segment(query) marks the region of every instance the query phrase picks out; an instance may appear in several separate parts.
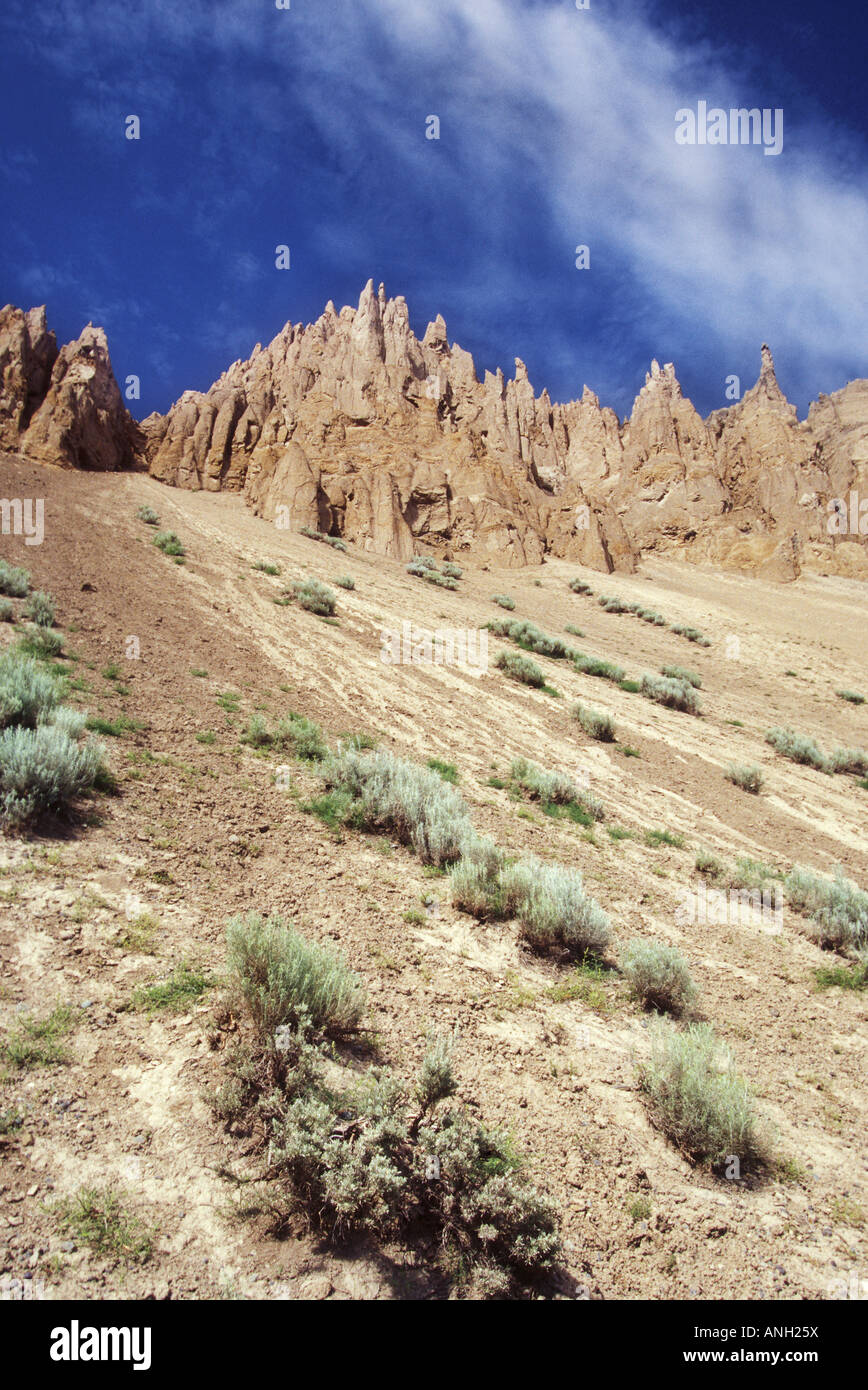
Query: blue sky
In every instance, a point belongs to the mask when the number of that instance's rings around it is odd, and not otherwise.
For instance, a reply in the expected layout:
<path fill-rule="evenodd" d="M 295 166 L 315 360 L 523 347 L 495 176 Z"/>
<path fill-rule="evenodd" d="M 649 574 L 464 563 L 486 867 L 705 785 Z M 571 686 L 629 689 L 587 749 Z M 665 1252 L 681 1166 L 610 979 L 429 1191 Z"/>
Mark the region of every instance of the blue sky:
<path fill-rule="evenodd" d="M 473 353 L 478 373 L 524 358 L 535 388 L 566 401 L 588 384 L 624 416 L 653 357 L 675 363 L 683 388 L 703 413 L 724 404 L 725 378 L 737 373 L 745 390 L 757 377 L 761 341 L 772 343 L 781 384 L 803 413 L 810 399 L 868 373 L 866 110 L 863 83 L 868 22 L 863 5 L 769 0 L 683 7 L 629 0 L 591 0 L 587 11 L 568 0 L 296 0 L 286 12 L 269 0 L 5 0 L 0 17 L 0 192 L 2 215 L 0 302 L 46 305 L 60 342 L 76 336 L 88 319 L 105 326 L 117 376 L 139 375 L 143 394 L 133 414 L 165 409 L 187 388 L 205 389 L 227 365 L 292 321 L 315 320 L 328 300 L 355 304 L 368 277 L 407 298 L 415 332 L 442 311 L 451 338 Z M 777 158 L 754 146 L 678 146 L 674 112 L 698 103 L 783 109 L 785 146 Z M 291 270 L 275 269 L 275 246 L 291 247 Z M 590 270 L 575 269 L 575 246 L 590 245 Z M 141 140 L 125 140 L 125 118 L 140 116 Z M 439 115 L 441 140 L 425 140 L 426 116 Z"/>

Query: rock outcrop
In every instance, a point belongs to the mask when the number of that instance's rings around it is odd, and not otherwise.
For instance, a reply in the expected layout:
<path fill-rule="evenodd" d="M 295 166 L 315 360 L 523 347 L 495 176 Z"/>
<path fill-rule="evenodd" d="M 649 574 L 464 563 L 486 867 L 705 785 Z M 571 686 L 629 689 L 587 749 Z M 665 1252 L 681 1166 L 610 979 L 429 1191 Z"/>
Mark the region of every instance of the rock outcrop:
<path fill-rule="evenodd" d="M 390 299 L 369 280 L 357 308 L 328 306 L 313 325 L 288 324 L 271 343 L 232 365 L 207 392 L 186 391 L 166 415 L 152 415 L 137 426 L 124 409 L 101 330 L 88 327 L 79 340 L 58 352 L 42 311 L 0 313 L 0 445 L 52 463 L 93 468 L 147 467 L 155 477 L 176 487 L 239 491 L 257 514 L 288 528 L 314 527 L 402 560 L 421 548 L 509 565 L 539 563 L 548 552 L 605 571 L 634 569 L 642 552 L 674 550 L 690 560 L 734 567 L 785 581 L 805 567 L 868 577 L 868 536 L 859 533 L 858 493 L 866 500 L 864 527 L 868 533 L 868 381 L 857 381 L 815 403 L 803 423 L 779 388 L 770 349 L 763 345 L 759 379 L 740 401 L 703 419 L 682 393 L 673 365 L 653 363 L 625 424 L 586 386 L 580 398 L 563 405 L 535 392 L 520 358 L 509 381 L 500 370 L 479 380 L 471 355 L 453 342 L 440 315 L 416 338 L 403 296 Z"/>

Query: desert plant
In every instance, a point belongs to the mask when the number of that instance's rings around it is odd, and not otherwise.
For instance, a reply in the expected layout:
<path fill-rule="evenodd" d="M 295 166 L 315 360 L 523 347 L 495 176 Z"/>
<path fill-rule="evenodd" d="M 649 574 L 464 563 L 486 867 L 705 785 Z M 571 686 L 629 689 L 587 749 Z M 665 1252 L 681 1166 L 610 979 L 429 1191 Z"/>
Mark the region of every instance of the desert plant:
<path fill-rule="evenodd" d="M 829 766 L 834 773 L 849 773 L 861 777 L 868 775 L 868 753 L 860 749 L 839 748 L 832 753 L 829 758 Z"/>
<path fill-rule="evenodd" d="M 22 567 L 11 566 L 7 561 L 0 559 L 0 594 L 12 597 L 25 597 L 29 591 L 30 583 L 30 573 Z"/>
<path fill-rule="evenodd" d="M 37 728 L 10 727 L 0 733 L 0 820 L 16 826 L 47 810 L 66 811 L 75 799 L 94 786 L 103 770 L 104 748 L 95 742 L 80 745 L 60 728 L 40 724 Z"/>
<path fill-rule="evenodd" d="M 546 684 L 544 673 L 532 660 L 515 652 L 500 652 L 495 661 L 495 666 L 513 679 L 536 688 L 543 688 Z"/>
<path fill-rule="evenodd" d="M 678 1014 L 693 1002 L 696 993 L 687 962 L 677 948 L 660 943 L 635 940 L 627 946 L 623 960 L 623 971 L 635 996 L 647 1006 L 671 1013 Z"/>
<path fill-rule="evenodd" d="M 868 946 L 868 894 L 845 876 L 841 868 L 836 869 L 835 877 L 831 880 L 796 865 L 784 879 L 784 888 L 790 905 L 809 916 L 812 925 L 811 934 L 822 946 L 860 950 Z"/>
<path fill-rule="evenodd" d="M 415 555 L 409 563 L 418 569 L 433 571 L 437 570 L 437 565 L 435 560 L 431 556 Z"/>
<path fill-rule="evenodd" d="M 725 865 L 719 858 L 708 851 L 700 850 L 695 857 L 695 867 L 697 871 L 706 875 L 712 879 L 719 879 L 725 872 Z"/>
<path fill-rule="evenodd" d="M 361 979 L 348 968 L 342 956 L 329 948 L 306 940 L 277 914 L 265 919 L 256 912 L 233 917 L 227 927 L 228 959 L 237 984 L 246 1001 L 261 1039 L 270 1047 L 274 1045 L 274 1033 L 281 1027 L 336 1036 L 357 1032 L 365 1010 L 365 994 Z"/>
<path fill-rule="evenodd" d="M 367 755 L 351 747 L 330 758 L 324 768 L 325 784 L 347 798 L 341 812 L 343 821 L 375 830 L 391 829 L 402 842 L 409 843 L 425 862 L 443 865 L 460 858 L 464 845 L 473 833 L 466 806 L 459 793 L 435 772 L 412 764 L 385 750 L 379 750 Z"/>
<path fill-rule="evenodd" d="M 598 711 L 585 707 L 581 703 L 577 703 L 572 707 L 571 714 L 589 736 L 601 742 L 614 742 L 616 737 L 614 724 L 611 716 L 607 713 Z"/>
<path fill-rule="evenodd" d="M 355 589 L 355 581 L 351 576 L 343 575 L 334 579 L 333 582 L 338 586 L 348 591 Z"/>
<path fill-rule="evenodd" d="M 630 607 L 619 598 L 615 596 L 600 595 L 598 598 L 599 605 L 603 607 L 605 611 L 620 614 L 630 611 Z"/>
<path fill-rule="evenodd" d="M 694 686 L 690 682 L 656 675 L 646 672 L 642 677 L 640 689 L 642 694 L 654 701 L 669 708 L 678 709 L 693 715 L 701 714 L 701 710 Z"/>
<path fill-rule="evenodd" d="M 735 1155 L 743 1164 L 760 1155 L 762 1147 L 754 1105 L 745 1081 L 734 1071 L 734 1061 L 728 1048 L 719 1041 L 710 1025 L 702 1023 L 688 1024 L 682 1032 L 661 1017 L 651 1023 L 651 1057 L 640 1071 L 640 1083 L 652 1121 L 692 1161 L 704 1161 L 714 1167 Z"/>
<path fill-rule="evenodd" d="M 159 517 L 153 508 L 148 505 L 141 505 L 136 512 L 136 517 L 144 523 L 148 525 L 159 525 Z"/>
<path fill-rule="evenodd" d="M 309 761 L 321 761 L 328 756 L 328 749 L 320 725 L 310 719 L 290 711 L 278 722 L 273 737 L 275 744 L 290 751 L 298 758 Z"/>
<path fill-rule="evenodd" d="M 178 536 L 172 531 L 159 532 L 152 538 L 152 544 L 168 556 L 181 557 L 185 556 L 185 548 Z"/>
<path fill-rule="evenodd" d="M 442 574 L 449 578 L 456 580 L 461 579 L 463 575 L 463 571 L 461 567 L 452 561 L 444 561 L 441 567 Z"/>
<path fill-rule="evenodd" d="M 147 1227 L 138 1216 L 128 1211 L 119 1193 L 115 1189 L 108 1188 L 81 1188 L 73 1196 L 59 1202 L 55 1210 L 61 1230 L 74 1238 L 79 1245 L 86 1246 L 100 1259 L 108 1259 L 128 1265 L 146 1263 L 152 1256 L 156 1232 Z"/>
<path fill-rule="evenodd" d="M 491 600 L 502 608 L 511 611 L 515 609 L 515 601 L 510 597 L 506 595 L 494 595 Z"/>
<path fill-rule="evenodd" d="M 423 1109 L 427 1110 L 441 1100 L 449 1098 L 457 1089 L 453 1065 L 454 1038 L 434 1033 L 428 1037 L 427 1045 L 417 1077 L 416 1092 Z"/>
<path fill-rule="evenodd" d="M 644 621 L 659 627 L 665 627 L 667 624 L 665 617 L 655 610 L 639 607 L 637 616 Z"/>
<path fill-rule="evenodd" d="M 579 578 L 574 578 L 569 583 L 569 587 L 573 592 L 585 595 L 592 595 L 593 591 L 587 583 Z"/>
<path fill-rule="evenodd" d="M 592 819 L 601 820 L 604 815 L 603 806 L 599 799 L 591 793 L 579 787 L 575 780 L 564 773 L 546 770 L 521 757 L 512 761 L 510 770 L 512 781 L 532 798 L 541 802 L 543 806 L 577 806 L 585 810 Z"/>
<path fill-rule="evenodd" d="M 607 946 L 610 936 L 608 919 L 604 911 L 586 891 L 580 872 L 545 863 L 532 856 L 502 869 L 499 879 L 505 902 L 515 910 L 508 915 L 515 915 L 520 924 L 522 935 L 534 949 L 547 952 L 562 950 L 574 957 L 600 953 Z"/>
<path fill-rule="evenodd" d="M 725 771 L 725 777 L 736 786 L 753 794 L 757 794 L 761 791 L 763 784 L 763 775 L 761 769 L 754 765 L 742 765 L 730 764 Z"/>
<path fill-rule="evenodd" d="M 620 667 L 615 664 L 602 659 L 588 656 L 582 653 L 574 653 L 573 658 L 573 663 L 577 672 L 619 683 L 625 679 L 626 672 Z"/>
<path fill-rule="evenodd" d="M 711 646 L 711 641 L 698 630 L 690 626 L 678 625 L 673 625 L 672 632 L 678 635 L 684 636 L 688 640 L 700 646 L 707 647 Z"/>
<path fill-rule="evenodd" d="M 292 595 L 302 608 L 321 616 L 330 616 L 335 612 L 337 597 L 332 590 L 315 578 L 309 578 L 302 581 L 294 581 L 290 591 Z"/>
<path fill-rule="evenodd" d="M 61 634 L 50 628 L 29 624 L 19 639 L 15 649 L 20 654 L 33 657 L 40 661 L 50 661 L 62 654 L 63 650 L 63 639 Z"/>
<path fill-rule="evenodd" d="M 829 760 L 812 738 L 796 733 L 788 727 L 776 727 L 767 731 L 764 740 L 783 756 L 799 764 L 810 766 L 827 773 L 831 771 Z"/>
<path fill-rule="evenodd" d="M 59 699 L 58 681 L 35 660 L 17 650 L 8 650 L 0 654 L 0 729 L 13 725 L 17 725 L 32 729 L 54 709 Z"/>
<path fill-rule="evenodd" d="M 499 875 L 507 862 L 503 853 L 488 837 L 469 836 L 463 847 L 462 857 L 450 867 L 449 873 L 452 904 L 478 919 L 499 918 L 510 915 L 512 905 L 506 901 Z"/>
<path fill-rule="evenodd" d="M 15 614 L 14 607 L 10 600 L 3 598 L 0 601 L 0 622 L 6 622 L 13 623 L 15 620 Z"/>
<path fill-rule="evenodd" d="M 253 570 L 264 573 L 272 577 L 280 576 L 281 571 L 281 567 L 276 563 L 259 559 L 252 566 Z"/>
<path fill-rule="evenodd" d="M 702 685 L 702 679 L 695 673 L 682 667 L 675 665 L 667 665 L 661 668 L 661 672 L 664 677 L 688 683 L 698 690 Z"/>
<path fill-rule="evenodd" d="M 250 718 L 246 728 L 240 737 L 240 742 L 256 748 L 263 748 L 269 746 L 272 741 L 272 736 L 269 731 L 266 721 L 261 713 L 254 713 Z"/>
<path fill-rule="evenodd" d="M 836 692 L 838 697 L 847 702 L 860 705 L 865 703 L 866 697 L 860 693 L 849 690 L 840 690 Z"/>
<path fill-rule="evenodd" d="M 23 616 L 38 626 L 51 628 L 54 624 L 55 620 L 55 612 L 54 603 L 51 595 L 44 591 L 35 590 L 29 596 L 22 610 Z"/>

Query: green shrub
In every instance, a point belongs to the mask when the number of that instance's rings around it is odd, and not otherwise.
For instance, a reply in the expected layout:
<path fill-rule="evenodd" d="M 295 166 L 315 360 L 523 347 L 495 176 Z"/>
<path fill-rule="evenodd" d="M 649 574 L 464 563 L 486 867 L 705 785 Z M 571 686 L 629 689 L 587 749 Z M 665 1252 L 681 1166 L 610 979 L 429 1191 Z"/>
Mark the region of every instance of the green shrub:
<path fill-rule="evenodd" d="M 449 578 L 457 580 L 462 578 L 463 574 L 462 568 L 454 562 L 446 561 L 442 565 L 442 574 Z"/>
<path fill-rule="evenodd" d="M 159 525 L 159 517 L 153 508 L 148 505 L 143 505 L 138 508 L 136 512 L 137 518 L 148 525 Z"/>
<path fill-rule="evenodd" d="M 500 652 L 495 661 L 495 666 L 513 679 L 537 688 L 543 688 L 546 684 L 544 673 L 532 660 L 515 652 Z"/>
<path fill-rule="evenodd" d="M 12 727 L 0 732 L 0 818 L 5 824 L 19 825 L 48 810 L 65 812 L 75 799 L 93 787 L 103 770 L 104 749 L 93 741 L 81 746 L 59 727 L 43 724 L 36 728 Z"/>
<path fill-rule="evenodd" d="M 695 628 L 681 625 L 673 625 L 672 630 L 675 634 L 684 636 L 687 640 L 704 647 L 710 647 L 711 641 Z"/>
<path fill-rule="evenodd" d="M 98 1259 L 107 1259 L 127 1265 L 147 1263 L 153 1253 L 155 1234 L 135 1215 L 127 1211 L 118 1193 L 108 1188 L 82 1188 L 72 1197 L 57 1204 L 56 1213 L 61 1230 L 74 1238 L 77 1244 L 88 1247 Z"/>
<path fill-rule="evenodd" d="M 580 703 L 576 703 L 572 708 L 571 715 L 589 736 L 601 742 L 614 742 L 616 737 L 614 724 L 610 714 L 587 708 Z"/>
<path fill-rule="evenodd" d="M 316 541 L 330 545 L 333 548 L 341 551 L 346 552 L 348 548 L 346 543 L 339 537 L 332 536 L 310 528 L 306 526 L 301 526 L 300 533 Z"/>
<path fill-rule="evenodd" d="M 697 993 L 690 975 L 688 964 L 677 948 L 659 943 L 635 940 L 627 946 L 623 961 L 623 970 L 633 992 L 646 1006 L 677 1014 L 692 1003 Z"/>
<path fill-rule="evenodd" d="M 294 581 L 290 591 L 292 595 L 302 608 L 321 616 L 330 616 L 335 612 L 337 597 L 332 590 L 315 578 L 309 578 L 303 581 Z"/>
<path fill-rule="evenodd" d="M 708 851 L 702 850 L 697 853 L 695 860 L 695 867 L 697 871 L 706 875 L 712 879 L 719 879 L 725 872 L 725 866 L 719 858 Z"/>
<path fill-rule="evenodd" d="M 859 693 L 848 690 L 840 690 L 836 692 L 838 697 L 845 701 L 855 704 L 860 705 L 865 703 L 866 697 Z"/>
<path fill-rule="evenodd" d="M 55 607 L 51 595 L 44 591 L 36 590 L 31 593 L 23 607 L 22 615 L 38 626 L 50 628 L 55 624 Z"/>
<path fill-rule="evenodd" d="M 531 856 L 514 864 L 505 866 L 500 873 L 500 883 L 506 904 L 514 910 L 507 915 L 515 915 L 520 924 L 522 935 L 534 949 L 545 952 L 562 950 L 574 957 L 603 951 L 611 938 L 607 915 L 584 888 L 581 874 L 577 871 L 544 863 Z"/>
<path fill-rule="evenodd" d="M 17 643 L 15 650 L 23 655 L 33 657 L 40 661 L 50 661 L 61 655 L 63 651 L 63 639 L 61 635 L 52 629 L 33 624 L 27 627 Z"/>
<path fill-rule="evenodd" d="M 459 777 L 458 771 L 456 765 L 437 758 L 432 758 L 427 760 L 427 767 L 438 774 L 445 782 L 457 784 Z"/>
<path fill-rule="evenodd" d="M 506 595 L 492 595 L 492 601 L 504 609 L 511 611 L 515 609 L 515 601 L 510 597 Z"/>
<path fill-rule="evenodd" d="M 659 847 L 664 845 L 676 848 L 684 848 L 684 839 L 682 835 L 665 830 L 649 829 L 645 833 L 644 838 L 645 844 L 651 847 Z"/>
<path fill-rule="evenodd" d="M 573 657 L 573 664 L 578 672 L 592 676 L 607 679 L 616 683 L 622 682 L 625 678 L 626 673 L 621 667 L 602 659 L 587 656 L 581 653 L 575 653 Z"/>
<path fill-rule="evenodd" d="M 428 1110 L 440 1101 L 453 1095 L 458 1088 L 454 1074 L 453 1059 L 454 1038 L 435 1034 L 429 1038 L 419 1071 L 416 1086 L 416 1094 L 424 1110 Z"/>
<path fill-rule="evenodd" d="M 73 1027 L 73 1012 L 67 1005 L 59 1005 L 41 1019 L 25 1014 L 16 1016 L 15 1025 L 0 1045 L 0 1058 L 19 1070 L 26 1070 L 44 1066 L 63 1064 L 68 1061 L 63 1040 Z"/>
<path fill-rule="evenodd" d="M 48 672 L 35 660 L 17 650 L 6 650 L 0 654 L 0 729 L 15 725 L 33 729 L 38 722 L 42 722 L 57 705 L 59 698 L 58 682 L 54 676 Z"/>
<path fill-rule="evenodd" d="M 25 597 L 29 591 L 30 583 L 30 574 L 26 569 L 9 565 L 7 561 L 0 559 L 0 594 L 6 595 L 10 597 Z"/>
<path fill-rule="evenodd" d="M 585 595 L 592 595 L 593 591 L 589 585 L 579 578 L 574 578 L 569 583 L 569 587 L 573 592 Z"/>
<path fill-rule="evenodd" d="M 572 623 L 567 623 L 565 626 L 565 631 L 572 635 L 580 637 L 585 637 L 585 632 Z"/>
<path fill-rule="evenodd" d="M 269 746 L 272 742 L 272 736 L 269 731 L 264 717 L 259 713 L 254 713 L 250 718 L 246 728 L 240 737 L 240 742 L 256 748 L 263 748 Z"/>
<path fill-rule="evenodd" d="M 343 821 L 372 830 L 392 830 L 402 842 L 410 844 L 424 862 L 443 865 L 460 857 L 464 845 L 473 833 L 466 806 L 459 793 L 441 779 L 437 773 L 410 763 L 384 749 L 365 755 L 354 749 L 344 749 L 326 763 L 324 770 L 325 785 L 347 797 L 343 812 Z"/>
<path fill-rule="evenodd" d="M 661 668 L 662 674 L 665 677 L 687 683 L 698 689 L 702 687 L 702 679 L 695 673 L 689 670 L 676 665 L 667 665 Z"/>
<path fill-rule="evenodd" d="M 788 727 L 776 727 L 767 731 L 764 740 L 783 756 L 799 764 L 810 766 L 827 773 L 831 771 L 829 760 L 813 739 L 796 733 Z"/>
<path fill-rule="evenodd" d="M 746 1082 L 735 1072 L 731 1051 L 718 1040 L 709 1024 L 688 1024 L 682 1032 L 662 1018 L 651 1023 L 651 1058 L 640 1072 L 640 1084 L 653 1123 L 692 1161 L 705 1161 L 715 1168 L 733 1154 L 743 1164 L 760 1155 L 762 1148 L 754 1106 Z"/>
<path fill-rule="evenodd" d="M 328 747 L 324 740 L 323 732 L 319 724 L 303 716 L 290 712 L 279 721 L 273 736 L 275 744 L 293 753 L 298 758 L 309 761 L 321 761 L 328 756 Z"/>
<path fill-rule="evenodd" d="M 583 789 L 569 776 L 559 772 L 547 771 L 523 758 L 518 758 L 511 763 L 511 780 L 532 798 L 539 801 L 545 810 L 552 807 L 577 807 L 586 813 L 588 820 L 603 820 L 604 810 L 601 801 L 591 793 Z"/>
<path fill-rule="evenodd" d="M 602 595 L 598 597 L 598 604 L 603 607 L 605 611 L 620 614 L 630 611 L 629 606 L 623 602 L 620 598 L 613 596 Z"/>
<path fill-rule="evenodd" d="M 259 560 L 252 565 L 253 571 L 261 572 L 273 577 L 279 576 L 281 572 L 281 567 L 277 563 Z"/>
<path fill-rule="evenodd" d="M 639 607 L 638 616 L 644 621 L 656 626 L 661 627 L 667 626 L 666 619 L 659 613 L 653 610 Z"/>
<path fill-rule="evenodd" d="M 430 571 L 437 571 L 437 565 L 435 560 L 431 556 L 415 555 L 408 566 L 408 570 L 412 566 L 418 569 Z"/>
<path fill-rule="evenodd" d="M 168 556 L 181 557 L 185 555 L 185 549 L 183 544 L 173 531 L 159 532 L 152 538 L 152 544 Z"/>
<path fill-rule="evenodd" d="M 693 715 L 699 715 L 701 710 L 694 686 L 688 681 L 645 673 L 641 681 L 641 693 L 648 698 L 666 707 L 681 710 Z"/>
<path fill-rule="evenodd" d="M 348 591 L 354 590 L 355 586 L 355 580 L 350 576 L 345 575 L 335 578 L 333 582 L 338 586 Z"/>
<path fill-rule="evenodd" d="M 15 612 L 14 607 L 10 600 L 3 598 L 0 601 L 0 622 L 4 622 L 15 623 Z"/>
<path fill-rule="evenodd" d="M 845 876 L 841 868 L 836 869 L 834 880 L 830 880 L 808 870 L 795 866 L 784 880 L 784 887 L 790 905 L 810 918 L 812 925 L 812 935 L 822 946 L 860 950 L 868 946 L 868 894 Z"/>
<path fill-rule="evenodd" d="M 282 1027 L 336 1036 L 357 1032 L 365 1011 L 365 990 L 359 977 L 348 968 L 342 956 L 329 948 L 306 940 L 277 914 L 267 919 L 256 913 L 233 917 L 227 928 L 228 958 L 239 988 L 246 1001 L 261 1039 L 273 1047 L 275 1030 Z"/>
<path fill-rule="evenodd" d="M 829 765 L 834 773 L 849 773 L 861 777 L 868 775 L 868 754 L 864 750 L 841 748 L 830 754 Z"/>
<path fill-rule="evenodd" d="M 753 794 L 757 794 L 761 791 L 763 784 L 763 775 L 761 769 L 754 765 L 742 765 L 730 764 L 725 772 L 725 778 L 740 788 Z"/>
<path fill-rule="evenodd" d="M 510 915 L 514 904 L 507 901 L 499 878 L 506 861 L 503 854 L 488 837 L 478 837 L 465 846 L 462 858 L 450 867 L 449 873 L 452 904 L 480 920 L 502 918 Z"/>

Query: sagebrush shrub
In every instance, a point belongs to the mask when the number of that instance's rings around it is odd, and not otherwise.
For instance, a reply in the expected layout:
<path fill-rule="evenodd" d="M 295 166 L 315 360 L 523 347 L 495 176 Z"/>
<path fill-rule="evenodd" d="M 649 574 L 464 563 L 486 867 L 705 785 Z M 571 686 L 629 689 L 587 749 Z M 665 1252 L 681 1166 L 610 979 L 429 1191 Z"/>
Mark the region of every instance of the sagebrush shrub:
<path fill-rule="evenodd" d="M 753 794 L 757 794 L 761 791 L 763 784 L 763 775 L 761 769 L 754 765 L 742 765 L 730 764 L 725 771 L 725 777 L 736 786 Z"/>
<path fill-rule="evenodd" d="M 512 652 L 500 652 L 495 661 L 495 666 L 514 679 L 536 688 L 540 688 L 546 685 L 544 673 L 534 662 L 518 653 Z"/>
<path fill-rule="evenodd" d="M 51 595 L 44 591 L 36 590 L 30 594 L 22 610 L 23 616 L 38 626 L 43 627 L 53 627 L 55 620 L 55 611 L 54 602 Z"/>
<path fill-rule="evenodd" d="M 159 525 L 159 517 L 153 508 L 148 505 L 142 505 L 137 509 L 136 514 L 137 518 L 148 525 Z"/>
<path fill-rule="evenodd" d="M 509 610 L 514 610 L 516 605 L 514 600 L 509 595 L 492 595 L 492 601 L 504 609 Z"/>
<path fill-rule="evenodd" d="M 574 653 L 573 658 L 573 664 L 580 673 L 609 680 L 618 683 L 625 679 L 626 673 L 620 666 L 602 659 L 588 656 L 582 653 Z"/>
<path fill-rule="evenodd" d="M 9 622 L 11 623 L 15 621 L 15 616 L 14 607 L 10 600 L 3 598 L 0 601 L 0 622 Z"/>
<path fill-rule="evenodd" d="M 610 940 L 609 922 L 605 912 L 585 890 L 581 874 L 577 871 L 543 863 L 533 856 L 504 867 L 499 876 L 505 902 L 520 923 L 522 935 L 534 949 L 547 952 L 563 950 L 572 956 L 601 952 Z"/>
<path fill-rule="evenodd" d="M 840 748 L 830 755 L 829 762 L 832 771 L 836 773 L 849 773 L 862 777 L 868 775 L 868 753 L 861 749 Z"/>
<path fill-rule="evenodd" d="M 592 819 L 601 820 L 605 817 L 602 803 L 596 796 L 580 786 L 574 779 L 561 772 L 546 770 L 522 758 L 512 760 L 510 771 L 512 780 L 530 796 L 546 806 L 578 806 L 585 810 Z"/>
<path fill-rule="evenodd" d="M 159 532 L 152 538 L 152 544 L 168 556 L 181 557 L 185 556 L 185 548 L 179 537 L 172 531 Z"/>
<path fill-rule="evenodd" d="M 459 565 L 451 561 L 444 561 L 441 568 L 444 576 L 457 580 L 463 577 L 463 570 Z"/>
<path fill-rule="evenodd" d="M 334 583 L 338 586 L 348 591 L 355 589 L 355 581 L 351 576 L 343 575 L 334 579 Z"/>
<path fill-rule="evenodd" d="M 718 1166 L 733 1154 L 744 1164 L 761 1153 L 762 1145 L 753 1101 L 745 1081 L 735 1072 L 732 1055 L 707 1023 L 688 1024 L 681 1032 L 663 1018 L 651 1022 L 651 1058 L 640 1070 L 640 1083 L 652 1120 L 679 1150 L 693 1160 Z"/>
<path fill-rule="evenodd" d="M 860 693 L 849 690 L 840 690 L 836 692 L 838 697 L 849 703 L 860 705 L 866 703 L 866 697 Z"/>
<path fill-rule="evenodd" d="M 788 727 L 775 727 L 766 732 L 765 741 L 783 756 L 799 764 L 810 766 L 827 773 L 831 771 L 829 760 L 812 738 L 796 733 Z"/>
<path fill-rule="evenodd" d="M 623 960 L 623 970 L 634 994 L 647 1006 L 678 1014 L 694 1001 L 696 990 L 690 975 L 688 963 L 676 948 L 661 943 L 635 940 L 627 946 Z"/>
<path fill-rule="evenodd" d="M 0 729 L 14 724 L 33 729 L 57 705 L 59 698 L 58 684 L 54 676 L 32 658 L 18 651 L 8 650 L 0 654 Z"/>
<path fill-rule="evenodd" d="M 63 638 L 59 633 L 50 628 L 33 624 L 29 624 L 20 638 L 15 649 L 22 655 L 34 657 L 38 660 L 45 661 L 50 660 L 60 655 L 63 651 Z"/>
<path fill-rule="evenodd" d="M 675 634 L 684 636 L 687 640 L 707 648 L 711 645 L 711 641 L 698 630 L 690 626 L 678 625 L 673 625 L 672 630 Z"/>
<path fill-rule="evenodd" d="M 598 604 L 603 607 L 605 611 L 620 614 L 630 611 L 630 606 L 623 602 L 620 598 L 613 596 L 602 595 L 598 597 Z"/>
<path fill-rule="evenodd" d="M 697 716 L 701 711 L 695 687 L 688 681 L 645 673 L 642 678 L 640 687 L 641 693 L 650 699 L 664 706 L 684 711 Z"/>
<path fill-rule="evenodd" d="M 416 1093 L 424 1109 L 428 1109 L 442 1099 L 446 1099 L 455 1093 L 457 1086 L 453 1064 L 454 1038 L 437 1034 L 430 1036 L 418 1073 L 416 1085 Z"/>
<path fill-rule="evenodd" d="M 320 725 L 309 719 L 290 711 L 278 722 L 272 739 L 277 745 L 290 751 L 298 758 L 310 761 L 320 761 L 328 757 L 328 748 Z"/>
<path fill-rule="evenodd" d="M 810 918 L 812 925 L 811 934 L 822 946 L 862 950 L 868 945 L 868 894 L 847 878 L 840 867 L 835 870 L 835 878 L 831 880 L 796 865 L 783 881 L 789 903 Z"/>
<path fill-rule="evenodd" d="M 30 585 L 30 573 L 24 568 L 10 565 L 7 561 L 0 559 L 0 594 L 12 597 L 25 597 L 28 593 Z"/>
<path fill-rule="evenodd" d="M 473 832 L 466 805 L 458 792 L 435 772 L 404 760 L 383 749 L 366 755 L 351 747 L 343 750 L 328 761 L 324 769 L 325 783 L 345 795 L 344 819 L 372 830 L 391 829 L 403 843 L 409 843 L 425 862 L 444 865 L 458 859 Z"/>
<path fill-rule="evenodd" d="M 93 787 L 103 770 L 104 747 L 94 742 L 80 745 L 61 728 L 46 724 L 34 728 L 8 727 L 0 735 L 0 815 L 5 823 L 20 824 L 48 810 L 66 811 L 75 799 Z"/>
<path fill-rule="evenodd" d="M 361 979 L 348 968 L 341 954 L 303 938 L 277 914 L 265 919 L 256 912 L 231 918 L 227 930 L 228 958 L 238 986 L 244 996 L 261 1037 L 268 1046 L 273 1045 L 275 1032 L 280 1026 L 337 1036 L 357 1031 L 365 1010 L 365 992 Z"/>
<path fill-rule="evenodd" d="M 585 595 L 590 595 L 594 592 L 587 583 L 579 578 L 574 578 L 569 583 L 569 587 L 573 592 Z"/>
<path fill-rule="evenodd" d="M 689 683 L 695 688 L 699 689 L 702 685 L 702 679 L 695 673 L 682 667 L 675 665 L 667 665 L 661 668 L 662 675 L 668 678 Z"/>
<path fill-rule="evenodd" d="M 337 597 L 332 590 L 320 581 L 314 578 L 309 578 L 302 581 L 295 581 L 291 587 L 291 593 L 302 608 L 321 616 L 329 616 L 335 613 Z"/>
<path fill-rule="evenodd" d="M 581 703 L 577 703 L 572 707 L 571 714 L 589 736 L 601 742 L 614 742 L 616 737 L 614 722 L 608 713 L 598 711 L 585 707 Z"/>

